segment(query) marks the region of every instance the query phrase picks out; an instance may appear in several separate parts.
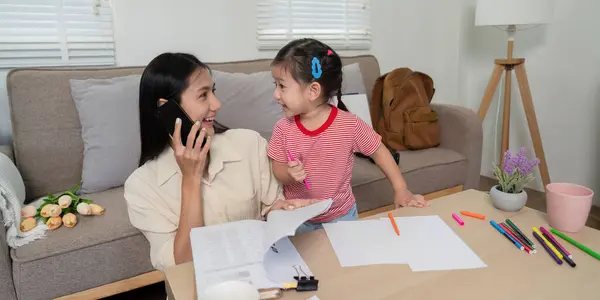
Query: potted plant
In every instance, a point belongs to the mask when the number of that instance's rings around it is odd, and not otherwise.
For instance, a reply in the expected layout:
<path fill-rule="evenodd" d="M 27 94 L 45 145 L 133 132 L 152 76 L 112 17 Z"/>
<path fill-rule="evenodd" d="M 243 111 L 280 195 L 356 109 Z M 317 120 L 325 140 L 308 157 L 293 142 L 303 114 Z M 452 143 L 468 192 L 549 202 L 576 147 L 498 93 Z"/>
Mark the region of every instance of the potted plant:
<path fill-rule="evenodd" d="M 521 210 L 527 201 L 527 194 L 523 189 L 526 184 L 534 179 L 533 170 L 539 163 L 539 158 L 528 159 L 525 154 L 526 150 L 523 146 L 516 155 L 507 150 L 504 154 L 502 167 L 494 163 L 494 174 L 499 183 L 490 189 L 490 197 L 493 205 L 500 210 L 512 212 Z"/>

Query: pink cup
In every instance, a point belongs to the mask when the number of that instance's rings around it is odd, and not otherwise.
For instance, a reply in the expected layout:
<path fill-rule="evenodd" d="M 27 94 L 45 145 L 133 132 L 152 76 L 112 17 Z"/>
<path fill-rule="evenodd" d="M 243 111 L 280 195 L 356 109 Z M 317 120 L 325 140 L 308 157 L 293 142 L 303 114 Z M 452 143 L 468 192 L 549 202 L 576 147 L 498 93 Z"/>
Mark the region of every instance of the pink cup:
<path fill-rule="evenodd" d="M 586 187 L 569 183 L 551 183 L 546 186 L 546 201 L 548 221 L 550 226 L 560 231 L 575 233 L 579 231 L 584 227 L 591 209 L 594 192 L 590 189 Z"/>

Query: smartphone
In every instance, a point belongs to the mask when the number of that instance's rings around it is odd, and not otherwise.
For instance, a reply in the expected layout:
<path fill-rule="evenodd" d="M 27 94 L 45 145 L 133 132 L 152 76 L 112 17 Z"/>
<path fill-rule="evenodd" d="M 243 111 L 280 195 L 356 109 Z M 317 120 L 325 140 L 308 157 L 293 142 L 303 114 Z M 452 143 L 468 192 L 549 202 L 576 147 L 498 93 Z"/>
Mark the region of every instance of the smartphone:
<path fill-rule="evenodd" d="M 181 106 L 174 100 L 170 99 L 164 104 L 158 107 L 156 114 L 159 121 L 165 130 L 173 137 L 175 130 L 175 123 L 177 118 L 181 119 L 181 128 L 180 132 L 182 145 L 187 146 L 187 138 L 191 130 L 194 123 L 191 119 L 185 112 Z M 199 129 L 194 138 L 194 144 L 196 139 L 200 133 Z M 206 136 L 205 136 L 201 146 L 202 148 L 206 142 Z"/>

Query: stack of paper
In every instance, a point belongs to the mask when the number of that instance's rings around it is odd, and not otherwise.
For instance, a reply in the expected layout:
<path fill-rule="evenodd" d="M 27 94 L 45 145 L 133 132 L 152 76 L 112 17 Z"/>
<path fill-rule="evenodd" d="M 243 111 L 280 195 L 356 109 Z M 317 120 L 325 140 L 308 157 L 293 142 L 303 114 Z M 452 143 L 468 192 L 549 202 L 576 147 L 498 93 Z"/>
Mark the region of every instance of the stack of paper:
<path fill-rule="evenodd" d="M 280 210 L 272 211 L 268 216 L 267 221 L 251 220 L 246 220 L 196 228 L 192 229 L 190 235 L 198 299 L 204 298 L 204 291 L 208 286 L 230 280 L 238 280 L 250 282 L 257 289 L 281 287 L 283 282 L 295 282 L 294 275 L 308 276 L 312 275 L 309 269 L 287 236 L 293 236 L 297 228 L 306 221 L 328 210 L 333 200 L 325 200 L 309 206 L 290 211 Z"/>
<path fill-rule="evenodd" d="M 327 234 L 340 263 L 344 267 L 377 264 L 408 264 L 413 271 L 447 270 L 480 268 L 487 267 L 483 261 L 450 229 L 445 222 L 437 216 L 409 217 L 396 217 L 395 220 L 400 231 L 400 237 L 395 233 L 389 219 L 354 221 L 345 221 L 323 225 Z"/>

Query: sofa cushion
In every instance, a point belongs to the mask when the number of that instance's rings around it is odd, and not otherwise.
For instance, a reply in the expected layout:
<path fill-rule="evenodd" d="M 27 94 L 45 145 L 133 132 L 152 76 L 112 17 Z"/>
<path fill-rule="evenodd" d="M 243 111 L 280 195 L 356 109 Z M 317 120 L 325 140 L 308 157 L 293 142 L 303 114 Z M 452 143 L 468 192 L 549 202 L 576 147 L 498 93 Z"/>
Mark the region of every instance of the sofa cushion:
<path fill-rule="evenodd" d="M 400 158 L 399 165 L 408 187 L 413 193 L 426 194 L 460 185 L 464 182 L 467 173 L 467 162 L 465 157 L 452 150 L 438 147 L 424 150 L 400 152 Z M 363 158 L 355 157 L 355 162 L 353 170 L 352 186 L 356 199 L 361 199 L 357 204 L 359 213 L 392 204 L 394 196 L 392 186 L 378 166 Z"/>
<path fill-rule="evenodd" d="M 11 251 L 13 262 L 13 275 L 16 289 L 19 299 L 48 299 L 88 289 L 135 276 L 153 270 L 149 255 L 149 244 L 144 236 L 130 224 L 125 201 L 123 197 L 123 188 L 117 188 L 99 193 L 82 196 L 93 201 L 106 208 L 105 214 L 101 216 L 78 216 L 78 224 L 73 228 L 61 227 L 53 231 L 49 231 L 46 237 Z"/>
<path fill-rule="evenodd" d="M 27 200 L 32 200 L 51 192 L 68 190 L 81 181 L 81 175 L 83 159 L 83 143 L 78 113 L 70 93 L 69 79 L 106 78 L 135 74 L 139 74 L 143 68 L 88 68 L 74 69 L 70 68 L 48 69 L 17 69 L 10 71 L 7 77 L 7 85 L 12 123 L 15 161 L 25 182 Z"/>
<path fill-rule="evenodd" d="M 81 131 L 84 147 L 81 193 L 87 193 L 98 192 L 121 186 L 132 172 L 137 168 L 141 151 L 140 138 L 140 127 L 138 113 L 140 75 L 131 75 L 102 79 L 70 80 L 71 93 L 77 109 L 82 128 Z"/>

